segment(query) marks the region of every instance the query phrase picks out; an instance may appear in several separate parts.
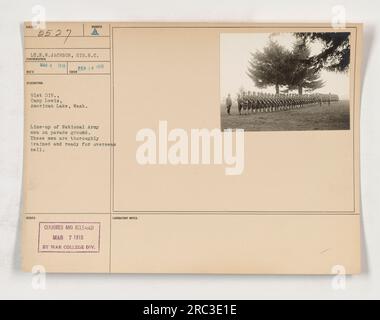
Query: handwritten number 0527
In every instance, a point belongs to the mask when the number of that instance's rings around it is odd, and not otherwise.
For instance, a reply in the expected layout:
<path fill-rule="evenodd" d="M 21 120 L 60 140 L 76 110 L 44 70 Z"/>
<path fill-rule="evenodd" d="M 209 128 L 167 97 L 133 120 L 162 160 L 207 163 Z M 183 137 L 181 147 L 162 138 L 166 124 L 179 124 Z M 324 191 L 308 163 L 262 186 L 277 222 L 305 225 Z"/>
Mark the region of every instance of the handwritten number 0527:
<path fill-rule="evenodd" d="M 38 37 L 58 37 L 62 36 L 63 32 L 61 29 L 51 30 L 52 29 L 49 29 L 45 30 L 40 30 L 38 34 Z M 64 42 L 65 43 L 70 36 L 72 31 L 71 29 L 66 29 L 65 32 L 66 34 L 63 36 L 65 37 Z"/>

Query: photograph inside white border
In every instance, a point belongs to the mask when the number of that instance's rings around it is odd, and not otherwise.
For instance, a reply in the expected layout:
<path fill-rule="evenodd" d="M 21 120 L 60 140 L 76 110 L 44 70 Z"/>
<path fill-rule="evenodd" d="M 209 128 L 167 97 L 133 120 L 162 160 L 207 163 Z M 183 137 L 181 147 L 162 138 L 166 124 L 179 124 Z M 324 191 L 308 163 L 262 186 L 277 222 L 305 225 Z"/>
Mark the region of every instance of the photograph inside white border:
<path fill-rule="evenodd" d="M 298 131 L 321 130 L 350 130 L 350 104 L 349 100 L 350 84 L 350 33 L 346 32 L 304 33 L 223 33 L 220 37 L 220 81 L 221 103 L 221 126 L 223 130 L 230 129 L 243 129 L 247 131 Z"/>

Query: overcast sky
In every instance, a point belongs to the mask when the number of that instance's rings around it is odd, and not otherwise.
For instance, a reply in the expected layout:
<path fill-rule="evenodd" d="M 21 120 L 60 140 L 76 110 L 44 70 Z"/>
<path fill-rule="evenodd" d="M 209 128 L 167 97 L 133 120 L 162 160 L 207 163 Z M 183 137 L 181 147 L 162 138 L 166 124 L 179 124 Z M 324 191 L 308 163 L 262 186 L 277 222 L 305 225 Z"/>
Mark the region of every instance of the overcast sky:
<path fill-rule="evenodd" d="M 264 47 L 268 44 L 270 38 L 276 41 L 287 49 L 291 49 L 295 40 L 295 36 L 291 33 L 279 33 L 275 34 L 265 33 L 225 33 L 220 35 L 220 67 L 221 76 L 220 83 L 222 100 L 229 92 L 235 99 L 237 93 L 241 87 L 251 91 L 275 93 L 275 87 L 269 87 L 266 89 L 258 89 L 254 84 L 252 80 L 247 76 L 248 62 L 250 58 L 250 53 L 255 53 L 257 50 L 262 51 Z M 349 95 L 349 73 L 340 73 L 330 72 L 323 70 L 320 77 L 325 81 L 325 86 L 314 92 L 327 93 L 334 93 L 339 95 L 341 99 L 348 99 Z M 322 48 L 321 44 L 317 42 L 312 44 L 310 48 L 313 55 L 319 53 Z"/>

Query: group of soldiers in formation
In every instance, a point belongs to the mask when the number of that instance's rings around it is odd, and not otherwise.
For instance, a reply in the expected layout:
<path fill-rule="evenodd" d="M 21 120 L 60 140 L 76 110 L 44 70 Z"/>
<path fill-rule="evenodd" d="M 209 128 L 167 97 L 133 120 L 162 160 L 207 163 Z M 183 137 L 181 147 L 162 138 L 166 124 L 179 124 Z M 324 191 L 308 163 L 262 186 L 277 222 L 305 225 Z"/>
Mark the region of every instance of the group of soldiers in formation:
<path fill-rule="evenodd" d="M 281 94 L 257 93 L 248 91 L 238 94 L 237 103 L 238 110 L 240 115 L 244 114 L 260 112 L 270 112 L 286 110 L 298 109 L 307 105 L 316 104 L 321 106 L 326 102 L 329 106 L 332 102 L 339 101 L 338 95 L 330 94 L 306 94 L 302 95 L 298 94 Z M 227 113 L 231 115 L 232 101 L 230 93 L 226 99 L 226 100 L 226 105 Z"/>

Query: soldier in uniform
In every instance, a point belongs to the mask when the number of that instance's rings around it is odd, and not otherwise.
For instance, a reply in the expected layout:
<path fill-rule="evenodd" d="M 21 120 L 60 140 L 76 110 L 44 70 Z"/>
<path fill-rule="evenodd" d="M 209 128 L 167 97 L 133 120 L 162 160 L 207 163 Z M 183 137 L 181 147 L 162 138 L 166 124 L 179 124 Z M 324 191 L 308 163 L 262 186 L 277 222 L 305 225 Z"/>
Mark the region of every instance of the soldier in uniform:
<path fill-rule="evenodd" d="M 299 96 L 297 94 L 293 94 L 292 97 L 292 109 L 295 109 L 299 102 Z"/>
<path fill-rule="evenodd" d="M 276 94 L 276 106 L 275 110 L 278 111 L 280 110 L 282 103 L 282 96 L 280 94 Z"/>
<path fill-rule="evenodd" d="M 247 114 L 248 104 L 248 96 L 246 92 L 243 92 L 243 106 L 242 104 L 243 108 L 243 113 L 246 114 Z"/>
<path fill-rule="evenodd" d="M 232 106 L 232 101 L 231 96 L 229 93 L 226 99 L 226 110 L 228 115 L 230 115 L 231 108 Z"/>
<path fill-rule="evenodd" d="M 252 108 L 252 113 L 255 112 L 256 114 L 257 110 L 257 99 L 256 92 L 253 92 L 252 95 L 252 102 L 251 100 Z"/>
<path fill-rule="evenodd" d="M 241 111 L 243 106 L 242 102 L 242 98 L 241 94 L 238 94 L 237 102 L 238 106 L 238 111 L 240 116 L 241 115 Z"/>
<path fill-rule="evenodd" d="M 270 104 L 269 95 L 268 93 L 264 93 L 265 108 L 264 111 L 267 112 L 269 111 Z"/>
<path fill-rule="evenodd" d="M 270 112 L 274 112 L 276 107 L 276 96 L 275 94 L 271 94 L 271 99 L 270 97 L 271 101 Z"/>
<path fill-rule="evenodd" d="M 256 101 L 256 106 L 257 112 L 261 112 L 262 110 L 262 95 L 259 91 L 257 94 Z"/>
<path fill-rule="evenodd" d="M 252 112 L 252 95 L 251 91 L 248 91 L 247 100 L 247 112 L 249 115 L 249 112 Z"/>
<path fill-rule="evenodd" d="M 285 110 L 289 110 L 291 106 L 292 101 L 291 96 L 291 95 L 287 93 L 286 96 L 286 101 Z"/>

